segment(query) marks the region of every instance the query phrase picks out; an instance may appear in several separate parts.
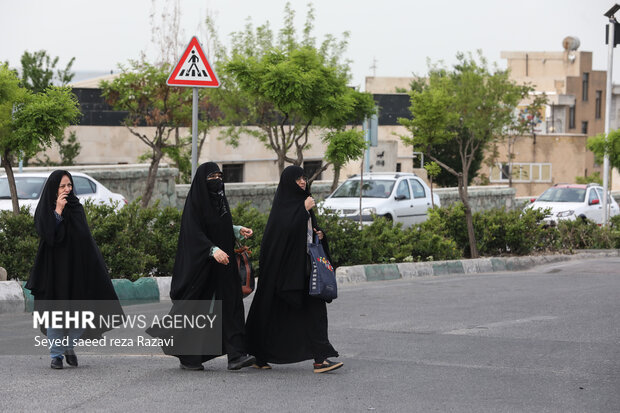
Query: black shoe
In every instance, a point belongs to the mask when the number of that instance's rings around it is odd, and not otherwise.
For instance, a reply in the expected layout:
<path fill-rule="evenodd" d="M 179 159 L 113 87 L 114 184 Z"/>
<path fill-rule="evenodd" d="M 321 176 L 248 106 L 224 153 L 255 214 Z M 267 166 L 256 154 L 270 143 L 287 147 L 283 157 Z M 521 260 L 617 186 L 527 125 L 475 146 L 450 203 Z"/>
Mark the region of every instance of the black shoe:
<path fill-rule="evenodd" d="M 238 357 L 238 358 L 228 362 L 228 370 L 238 370 L 242 368 L 251 366 L 256 362 L 256 358 L 253 356 L 249 355 L 245 355 L 245 356 Z"/>
<path fill-rule="evenodd" d="M 257 359 L 255 363 L 251 366 L 254 368 L 259 369 L 263 369 L 267 370 L 268 369 L 272 369 L 271 365 L 268 364 L 268 363 Z"/>
<path fill-rule="evenodd" d="M 53 369 L 63 369 L 63 363 L 62 358 L 52 358 L 50 367 Z"/>
<path fill-rule="evenodd" d="M 190 364 L 186 364 L 180 363 L 180 368 L 186 370 L 199 371 L 204 370 L 204 366 L 201 364 L 192 365 Z"/>
<path fill-rule="evenodd" d="M 320 364 L 314 363 L 313 365 L 314 369 L 314 373 L 322 373 L 332 371 L 337 369 L 343 366 L 343 362 L 333 362 L 326 359 L 323 363 L 318 363 Z"/>
<path fill-rule="evenodd" d="M 73 349 L 69 349 L 64 352 L 64 353 L 67 364 L 71 366 L 76 367 L 78 366 L 78 360 Z"/>

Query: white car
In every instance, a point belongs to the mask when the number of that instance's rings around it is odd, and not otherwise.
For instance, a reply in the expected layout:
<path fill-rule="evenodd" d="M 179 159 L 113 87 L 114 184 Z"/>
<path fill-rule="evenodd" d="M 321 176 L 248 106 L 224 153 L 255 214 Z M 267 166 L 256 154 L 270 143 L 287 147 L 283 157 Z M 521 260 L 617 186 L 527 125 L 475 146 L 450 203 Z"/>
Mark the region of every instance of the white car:
<path fill-rule="evenodd" d="M 425 221 L 427 217 L 427 210 L 432 207 L 431 192 L 427 184 L 418 176 L 412 173 L 392 172 L 394 173 L 369 173 L 363 175 L 363 184 L 361 214 L 362 222 L 368 224 L 372 222 L 374 216 L 383 216 L 406 227 Z M 342 184 L 319 205 L 322 210 L 334 210 L 338 215 L 358 221 L 360 217 L 360 186 L 361 176 L 355 175 L 347 180 Z M 433 194 L 434 206 L 441 206 L 438 194 Z"/>
<path fill-rule="evenodd" d="M 603 188 L 597 184 L 556 184 L 548 189 L 536 199 L 531 199 L 532 203 L 528 204 L 525 208 L 546 209 L 550 209 L 550 214 L 545 217 L 544 223 L 548 225 L 556 225 L 559 220 L 565 220 L 588 219 L 598 224 L 602 224 L 603 220 L 602 200 Z M 608 194 L 609 216 L 612 217 L 620 213 L 618 203 Z"/>
<path fill-rule="evenodd" d="M 71 172 L 75 186 L 74 191 L 82 204 L 88 199 L 111 206 L 114 205 L 119 209 L 126 205 L 127 201 L 123 195 L 112 192 L 90 176 L 79 172 Z M 15 173 L 15 179 L 18 196 L 18 200 L 20 207 L 25 205 L 30 206 L 31 213 L 34 214 L 46 181 L 51 172 L 35 172 L 31 173 Z M 12 210 L 12 202 L 8 184 L 8 180 L 6 176 L 0 176 L 0 210 Z"/>

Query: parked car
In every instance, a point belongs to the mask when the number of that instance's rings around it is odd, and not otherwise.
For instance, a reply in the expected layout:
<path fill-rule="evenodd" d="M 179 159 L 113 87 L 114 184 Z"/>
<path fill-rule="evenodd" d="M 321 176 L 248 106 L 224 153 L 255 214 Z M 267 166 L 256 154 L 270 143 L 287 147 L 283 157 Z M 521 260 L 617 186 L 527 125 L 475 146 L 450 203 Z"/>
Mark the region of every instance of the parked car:
<path fill-rule="evenodd" d="M 530 203 L 524 208 L 546 209 L 550 209 L 550 214 L 545 217 L 544 222 L 549 225 L 556 225 L 559 220 L 565 220 L 588 219 L 593 221 L 598 224 L 602 224 L 603 220 L 602 200 L 603 192 L 603 188 L 597 184 L 556 184 L 548 189 L 536 199 L 532 199 Z M 608 194 L 609 216 L 612 217 L 620 213 L 618 203 Z"/>
<path fill-rule="evenodd" d="M 406 227 L 422 222 L 427 219 L 427 210 L 432 207 L 431 192 L 427 184 L 419 177 L 412 173 L 392 172 L 394 173 L 369 173 L 363 175 L 362 201 L 361 214 L 362 222 L 368 224 L 372 222 L 375 216 L 383 216 Z M 358 221 L 360 217 L 360 189 L 361 175 L 356 175 L 349 178 L 343 183 L 319 205 L 322 210 L 328 209 L 335 211 L 338 215 Z M 434 204 L 440 207 L 440 201 L 438 195 L 434 194 Z"/>
<path fill-rule="evenodd" d="M 119 209 L 128 203 L 123 195 L 112 192 L 93 178 L 84 173 L 76 172 L 71 172 L 75 186 L 74 191 L 82 204 L 87 199 L 91 199 L 96 202 L 109 205 L 115 205 Z M 15 173 L 15 178 L 19 204 L 21 206 L 26 205 L 30 206 L 30 211 L 34 214 L 46 181 L 51 172 L 37 172 L 35 173 Z M 0 176 L 0 210 L 12 210 L 12 202 L 8 184 L 8 180 L 6 176 Z"/>

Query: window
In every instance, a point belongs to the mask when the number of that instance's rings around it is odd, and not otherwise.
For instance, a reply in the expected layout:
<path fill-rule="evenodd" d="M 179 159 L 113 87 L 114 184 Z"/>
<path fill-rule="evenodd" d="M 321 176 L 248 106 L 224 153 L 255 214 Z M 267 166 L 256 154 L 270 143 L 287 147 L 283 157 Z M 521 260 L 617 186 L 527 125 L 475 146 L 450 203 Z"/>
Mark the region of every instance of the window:
<path fill-rule="evenodd" d="M 75 187 L 74 188 L 74 193 L 77 195 L 92 194 L 96 192 L 96 186 L 93 182 L 86 178 L 78 176 L 74 176 L 73 179 Z"/>
<path fill-rule="evenodd" d="M 243 182 L 243 176 L 244 164 L 224 164 L 222 167 L 223 178 L 223 182 L 228 183 Z"/>
<path fill-rule="evenodd" d="M 600 202 L 598 193 L 597 192 L 594 188 L 591 188 L 589 194 L 588 204 L 592 204 L 592 201 L 597 200 Z"/>
<path fill-rule="evenodd" d="M 597 119 L 601 119 L 602 96 L 602 91 L 597 89 L 596 93 L 595 108 L 595 118 Z"/>
<path fill-rule="evenodd" d="M 410 184 L 412 188 L 414 196 L 414 198 L 424 198 L 426 197 L 425 190 L 423 186 L 420 182 L 415 179 L 410 179 Z"/>
<path fill-rule="evenodd" d="M 403 197 L 400 199 L 410 199 L 411 197 L 410 193 L 409 186 L 406 179 L 403 179 L 398 185 L 396 193 L 396 197 Z"/>
<path fill-rule="evenodd" d="M 38 199 L 43 189 L 44 184 L 47 178 L 43 177 L 15 177 L 15 181 L 17 193 L 19 199 Z M 5 176 L 0 179 L 0 199 L 11 199 L 11 196 L 8 183 L 8 179 Z"/>
<path fill-rule="evenodd" d="M 317 160 L 319 161 L 305 161 L 303 165 L 303 167 L 305 174 L 308 178 L 312 177 L 317 170 L 321 169 L 322 165 L 322 160 Z M 314 179 L 319 180 L 323 179 L 322 178 L 322 173 L 321 173 Z"/>
<path fill-rule="evenodd" d="M 582 101 L 588 101 L 588 89 L 589 77 L 589 73 L 585 72 L 584 71 L 582 78 Z"/>
<path fill-rule="evenodd" d="M 401 172 L 401 163 L 397 163 L 396 166 L 396 172 Z"/>
<path fill-rule="evenodd" d="M 509 176 L 512 175 L 512 182 L 551 182 L 552 174 L 551 163 L 513 163 L 511 168 L 509 163 L 499 163 L 490 168 L 490 182 L 509 182 Z"/>
<path fill-rule="evenodd" d="M 575 105 L 569 107 L 569 129 L 575 129 L 575 114 L 576 108 L 575 110 Z"/>
<path fill-rule="evenodd" d="M 588 133 L 588 122 L 586 121 L 582 121 L 581 133 L 586 134 Z"/>

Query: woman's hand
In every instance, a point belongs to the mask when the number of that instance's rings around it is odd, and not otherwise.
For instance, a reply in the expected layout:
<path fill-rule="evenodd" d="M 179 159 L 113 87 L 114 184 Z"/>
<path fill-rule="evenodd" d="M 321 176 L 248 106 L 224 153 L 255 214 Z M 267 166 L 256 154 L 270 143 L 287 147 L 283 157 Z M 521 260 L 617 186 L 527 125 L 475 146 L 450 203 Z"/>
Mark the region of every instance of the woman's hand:
<path fill-rule="evenodd" d="M 69 194 L 63 193 L 58 196 L 56 203 L 56 206 L 55 210 L 59 216 L 60 215 L 61 215 L 67 202 L 66 196 Z"/>
<path fill-rule="evenodd" d="M 213 255 L 214 259 L 219 263 L 225 265 L 229 264 L 229 256 L 223 250 L 219 249 Z"/>
<path fill-rule="evenodd" d="M 311 196 L 307 197 L 304 203 L 305 205 L 305 209 L 309 211 L 311 209 L 316 205 L 314 200 Z"/>
<path fill-rule="evenodd" d="M 321 240 L 324 238 L 324 234 L 323 231 L 319 230 L 318 230 L 315 228 L 313 228 L 314 231 L 317 235 L 320 241 Z"/>
<path fill-rule="evenodd" d="M 249 228 L 243 227 L 241 227 L 240 231 L 240 235 L 241 235 L 246 239 L 252 236 L 253 234 L 253 230 Z"/>

